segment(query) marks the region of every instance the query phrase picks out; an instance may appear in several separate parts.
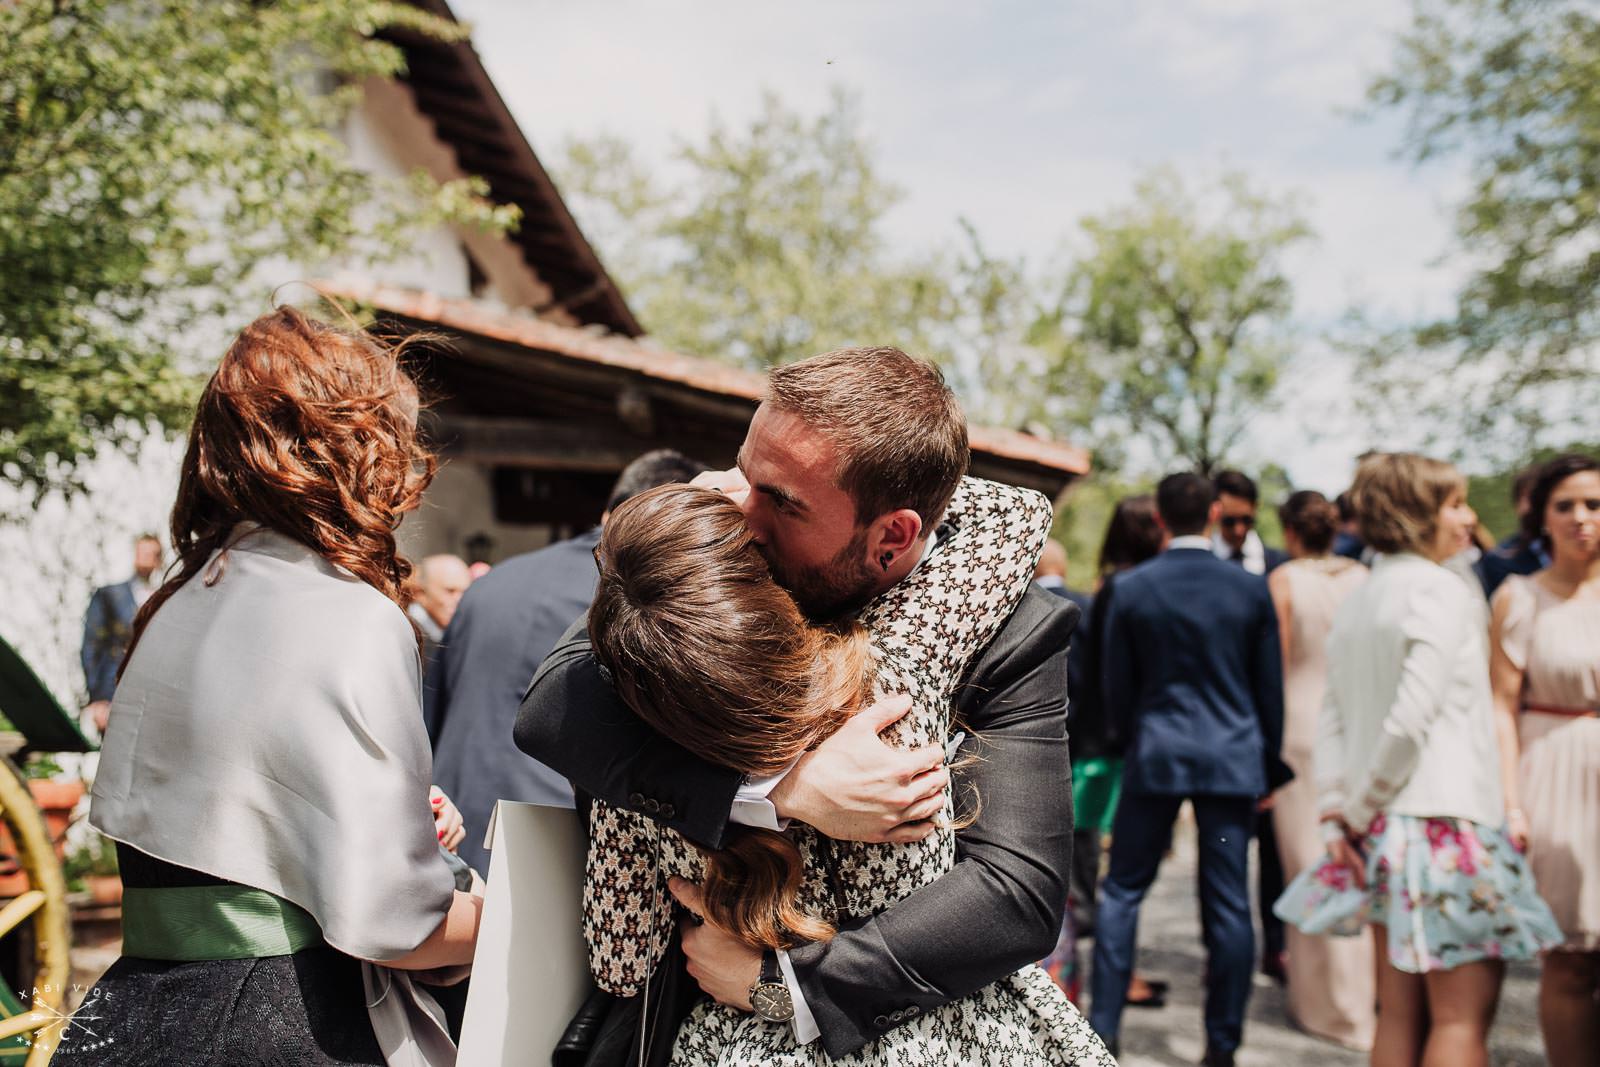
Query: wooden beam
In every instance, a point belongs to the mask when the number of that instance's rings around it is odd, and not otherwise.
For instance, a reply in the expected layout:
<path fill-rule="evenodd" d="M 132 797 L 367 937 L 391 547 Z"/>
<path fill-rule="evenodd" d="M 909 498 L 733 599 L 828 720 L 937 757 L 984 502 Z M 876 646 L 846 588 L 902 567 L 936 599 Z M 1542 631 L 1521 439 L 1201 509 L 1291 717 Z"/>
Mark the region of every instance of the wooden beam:
<path fill-rule="evenodd" d="M 442 458 L 486 464 L 557 470 L 618 471 L 643 452 L 659 445 L 653 439 L 632 437 L 625 429 L 613 423 L 571 423 L 519 418 L 438 414 L 427 420 L 427 430 Z"/>

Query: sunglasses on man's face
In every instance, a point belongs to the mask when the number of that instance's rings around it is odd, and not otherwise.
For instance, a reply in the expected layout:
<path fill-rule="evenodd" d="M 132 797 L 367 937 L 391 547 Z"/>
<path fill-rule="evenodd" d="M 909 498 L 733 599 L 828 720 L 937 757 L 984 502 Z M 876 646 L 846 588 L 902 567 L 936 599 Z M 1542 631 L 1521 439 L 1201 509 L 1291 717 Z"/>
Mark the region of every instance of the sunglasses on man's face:
<path fill-rule="evenodd" d="M 1241 527 L 1245 529 L 1249 529 L 1255 525 L 1255 517 L 1246 515 L 1248 516 L 1236 516 L 1222 517 L 1220 520 L 1220 525 L 1225 528 Z"/>

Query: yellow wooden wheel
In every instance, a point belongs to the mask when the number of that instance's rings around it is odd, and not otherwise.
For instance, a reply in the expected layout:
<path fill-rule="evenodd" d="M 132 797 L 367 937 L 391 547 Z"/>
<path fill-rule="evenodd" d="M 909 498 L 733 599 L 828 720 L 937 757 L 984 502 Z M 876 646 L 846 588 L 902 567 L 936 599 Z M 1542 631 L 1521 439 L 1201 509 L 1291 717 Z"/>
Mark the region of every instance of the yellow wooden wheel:
<path fill-rule="evenodd" d="M 31 924 L 32 974 L 23 976 L 29 1011 L 0 1020 L 0 1041 L 22 1034 L 30 1034 L 26 1067 L 44 1067 L 50 1060 L 61 1037 L 66 992 L 70 981 L 70 922 L 64 874 L 42 814 L 20 773 L 10 759 L 0 759 L 0 815 L 15 841 L 18 862 L 29 879 L 30 889 L 0 908 L 0 937 L 27 923 Z"/>

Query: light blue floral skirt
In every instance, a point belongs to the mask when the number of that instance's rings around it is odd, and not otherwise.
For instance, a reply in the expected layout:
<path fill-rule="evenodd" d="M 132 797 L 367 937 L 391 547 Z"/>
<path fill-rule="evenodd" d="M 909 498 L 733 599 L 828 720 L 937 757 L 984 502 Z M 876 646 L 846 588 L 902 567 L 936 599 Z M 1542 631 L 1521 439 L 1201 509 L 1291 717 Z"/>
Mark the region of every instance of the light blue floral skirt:
<path fill-rule="evenodd" d="M 1425 818 L 1378 813 L 1365 836 L 1366 888 L 1356 886 L 1351 871 L 1327 858 L 1296 876 L 1273 907 L 1275 915 L 1311 935 L 1361 935 L 1368 924 L 1386 926 L 1388 958 L 1396 969 L 1411 973 L 1448 969 L 1482 959 L 1525 960 L 1562 943 L 1562 935 L 1547 905 L 1537 894 L 1528 866 L 1503 831 L 1457 818 Z"/>

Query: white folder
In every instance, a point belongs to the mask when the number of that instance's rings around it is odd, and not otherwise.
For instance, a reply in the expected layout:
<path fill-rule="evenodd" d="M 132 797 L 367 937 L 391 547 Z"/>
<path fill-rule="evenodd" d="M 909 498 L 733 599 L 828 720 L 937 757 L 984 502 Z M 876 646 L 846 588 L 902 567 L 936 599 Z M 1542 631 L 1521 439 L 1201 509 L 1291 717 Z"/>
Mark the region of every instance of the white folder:
<path fill-rule="evenodd" d="M 591 987 L 587 948 L 580 928 L 586 844 L 576 811 L 501 800 L 496 807 L 487 835 L 492 857 L 458 1056 L 460 1067 L 547 1067 L 554 1047 Z"/>

